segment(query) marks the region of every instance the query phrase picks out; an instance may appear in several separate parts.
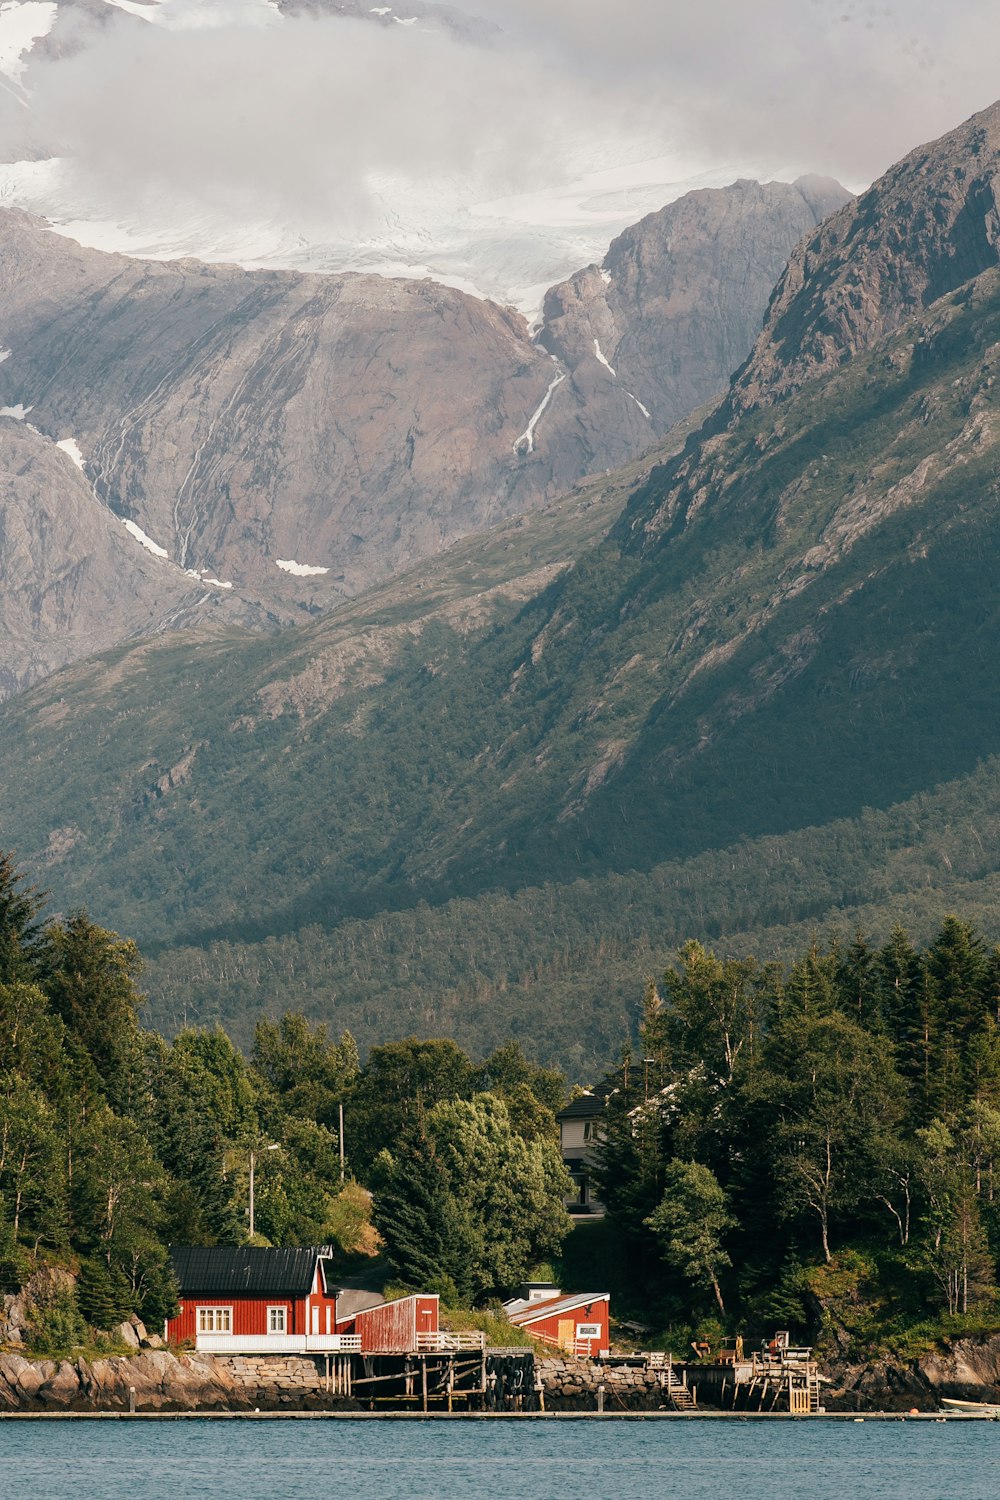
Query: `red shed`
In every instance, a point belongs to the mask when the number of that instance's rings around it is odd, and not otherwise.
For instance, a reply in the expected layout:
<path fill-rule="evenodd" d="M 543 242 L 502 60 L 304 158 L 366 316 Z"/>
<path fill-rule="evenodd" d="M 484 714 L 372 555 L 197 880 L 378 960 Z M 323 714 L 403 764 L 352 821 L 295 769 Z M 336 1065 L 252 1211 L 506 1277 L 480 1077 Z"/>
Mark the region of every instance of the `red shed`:
<path fill-rule="evenodd" d="M 359 1309 L 343 1322 L 338 1321 L 338 1330 L 353 1332 L 360 1337 L 360 1347 L 365 1352 L 412 1352 L 435 1343 L 439 1328 L 439 1299 L 437 1295 L 415 1294 Z"/>
<path fill-rule="evenodd" d="M 331 1251 L 317 1248 L 242 1247 L 173 1247 L 170 1256 L 179 1288 L 180 1313 L 166 1325 L 166 1338 L 172 1342 L 194 1340 L 197 1350 L 209 1353 L 288 1352 L 332 1352 L 359 1348 L 358 1338 L 337 1333 L 336 1290 L 330 1278 Z"/>
<path fill-rule="evenodd" d="M 610 1293 L 562 1294 L 554 1287 L 536 1289 L 528 1288 L 528 1296 L 505 1302 L 504 1308 L 510 1322 L 550 1345 L 570 1353 L 591 1357 L 608 1354 L 610 1347 Z"/>

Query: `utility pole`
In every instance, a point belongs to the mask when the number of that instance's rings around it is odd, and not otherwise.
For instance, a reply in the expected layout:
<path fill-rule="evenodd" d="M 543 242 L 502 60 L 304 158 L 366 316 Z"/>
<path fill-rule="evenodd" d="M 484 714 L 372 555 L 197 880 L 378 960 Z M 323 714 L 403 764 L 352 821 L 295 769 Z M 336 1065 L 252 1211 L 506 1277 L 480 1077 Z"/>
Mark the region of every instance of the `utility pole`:
<path fill-rule="evenodd" d="M 339 1114 L 339 1145 L 340 1167 L 340 1180 L 342 1184 L 345 1179 L 345 1155 L 344 1132 L 344 1111 L 343 1104 L 341 1101 L 338 1106 Z"/>
<path fill-rule="evenodd" d="M 255 1235 L 255 1177 L 256 1147 L 251 1147 L 249 1151 L 249 1239 L 253 1239 Z M 264 1147 L 264 1151 L 276 1151 L 280 1149 L 279 1144 L 271 1144 Z"/>

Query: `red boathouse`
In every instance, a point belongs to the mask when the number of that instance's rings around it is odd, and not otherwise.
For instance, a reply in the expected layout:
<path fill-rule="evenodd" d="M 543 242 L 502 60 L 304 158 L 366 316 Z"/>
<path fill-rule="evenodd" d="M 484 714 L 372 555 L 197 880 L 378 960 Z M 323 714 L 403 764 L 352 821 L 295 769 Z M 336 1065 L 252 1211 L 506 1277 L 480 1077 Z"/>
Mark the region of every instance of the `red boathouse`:
<path fill-rule="evenodd" d="M 179 1288 L 180 1313 L 165 1326 L 168 1342 L 193 1342 L 199 1352 L 225 1354 L 251 1353 L 434 1352 L 444 1336 L 439 1334 L 439 1301 L 436 1295 L 416 1294 L 387 1302 L 376 1293 L 340 1292 L 332 1280 L 332 1251 L 322 1248 L 175 1247 L 169 1252 Z"/>

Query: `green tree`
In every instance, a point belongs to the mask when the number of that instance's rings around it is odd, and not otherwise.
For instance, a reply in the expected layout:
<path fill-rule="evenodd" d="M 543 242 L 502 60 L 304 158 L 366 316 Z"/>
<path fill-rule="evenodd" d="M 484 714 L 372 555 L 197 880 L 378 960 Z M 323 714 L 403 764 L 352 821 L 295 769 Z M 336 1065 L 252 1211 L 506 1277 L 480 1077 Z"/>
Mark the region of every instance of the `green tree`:
<path fill-rule="evenodd" d="M 753 959 L 722 961 L 694 940 L 684 945 L 678 953 L 678 971 L 668 971 L 664 978 L 664 1002 L 666 1009 L 666 1033 L 672 1057 L 677 1064 L 706 1066 L 717 1077 L 730 1084 L 739 1065 L 744 1062 L 751 1064 L 761 1039 L 761 991 L 757 983 L 757 965 Z"/>
<path fill-rule="evenodd" d="M 475 1091 L 476 1071 L 468 1056 L 452 1041 L 441 1039 L 422 1041 L 412 1038 L 372 1048 L 366 1066 L 358 1073 L 345 1114 L 345 1143 L 355 1170 L 362 1179 L 382 1148 L 392 1150 L 399 1138 L 438 1102 L 469 1097 Z"/>
<path fill-rule="evenodd" d="M 769 1043 L 769 1067 L 763 1086 L 777 1116 L 775 1169 L 785 1217 L 809 1214 L 816 1220 L 824 1260 L 831 1260 L 830 1233 L 832 1215 L 852 1210 L 863 1198 L 872 1196 L 875 1173 L 902 1115 L 902 1091 L 887 1044 L 842 1015 L 809 1009 L 786 1019 Z"/>
<path fill-rule="evenodd" d="M 41 928 L 38 918 L 44 902 L 42 894 L 25 883 L 25 879 L 17 870 L 11 853 L 0 850 L 0 985 L 32 979 Z"/>
<path fill-rule="evenodd" d="M 312 1025 L 302 1013 L 288 1012 L 277 1021 L 263 1020 L 256 1025 L 251 1059 L 253 1066 L 277 1096 L 284 1112 L 311 1119 L 332 1129 L 337 1128 L 338 1112 L 359 1071 L 357 1047 L 349 1032 L 345 1032 L 339 1043 L 334 1043 L 325 1024 Z"/>
<path fill-rule="evenodd" d="M 135 982 L 142 963 L 135 943 L 94 924 L 84 912 L 75 912 L 64 924 L 52 923 L 45 930 L 38 961 L 41 984 L 53 1008 L 90 1058 L 109 1102 L 117 1109 L 128 1110 L 132 1105 L 141 1065 L 141 1044 L 137 1012 L 142 998 Z"/>
<path fill-rule="evenodd" d="M 562 1203 L 572 1189 L 555 1144 L 545 1140 L 526 1141 L 513 1131 L 505 1104 L 494 1096 L 480 1093 L 471 1100 L 439 1101 L 409 1135 L 403 1155 L 382 1157 L 375 1223 L 385 1240 L 390 1261 L 416 1266 L 421 1255 L 425 1265 L 442 1253 L 442 1233 L 455 1247 L 438 1266 L 438 1271 L 452 1276 L 461 1293 L 474 1297 L 518 1284 L 534 1264 L 557 1251 L 571 1225 Z M 430 1217 L 413 1198 L 408 1178 L 418 1173 L 437 1205 Z"/>
<path fill-rule="evenodd" d="M 674 1160 L 666 1168 L 663 1198 L 645 1222 L 659 1241 L 665 1262 L 693 1285 L 712 1288 L 720 1313 L 726 1313 L 718 1276 L 732 1263 L 723 1245 L 724 1237 L 736 1222 L 727 1209 L 726 1195 L 712 1171 L 698 1162 Z"/>

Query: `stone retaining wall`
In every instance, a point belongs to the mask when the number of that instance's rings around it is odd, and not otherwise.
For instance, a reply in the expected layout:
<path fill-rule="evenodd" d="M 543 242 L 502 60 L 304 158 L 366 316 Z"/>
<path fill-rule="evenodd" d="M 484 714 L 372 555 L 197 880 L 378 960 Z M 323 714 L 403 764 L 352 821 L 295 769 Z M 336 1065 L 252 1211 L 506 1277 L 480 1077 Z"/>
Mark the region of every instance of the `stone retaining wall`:
<path fill-rule="evenodd" d="M 536 1377 L 542 1384 L 546 1410 L 596 1410 L 598 1403 L 598 1387 L 604 1385 L 604 1411 L 669 1409 L 671 1405 L 656 1373 L 641 1366 L 608 1366 L 593 1362 L 565 1357 L 551 1357 L 536 1360 Z"/>

